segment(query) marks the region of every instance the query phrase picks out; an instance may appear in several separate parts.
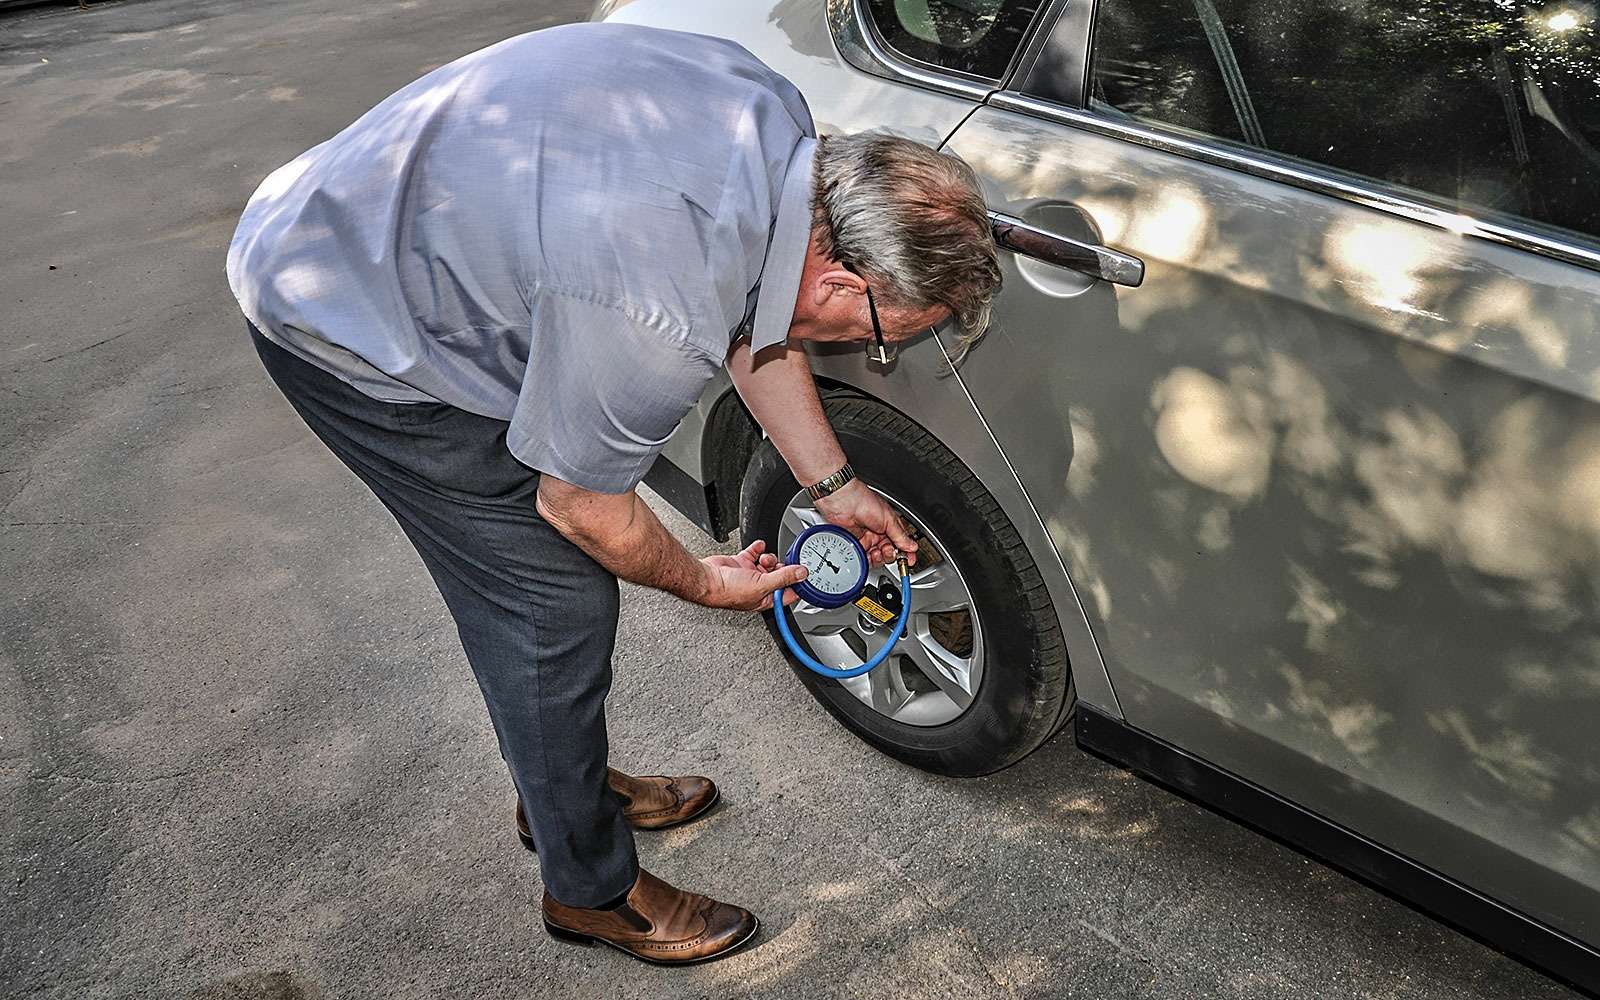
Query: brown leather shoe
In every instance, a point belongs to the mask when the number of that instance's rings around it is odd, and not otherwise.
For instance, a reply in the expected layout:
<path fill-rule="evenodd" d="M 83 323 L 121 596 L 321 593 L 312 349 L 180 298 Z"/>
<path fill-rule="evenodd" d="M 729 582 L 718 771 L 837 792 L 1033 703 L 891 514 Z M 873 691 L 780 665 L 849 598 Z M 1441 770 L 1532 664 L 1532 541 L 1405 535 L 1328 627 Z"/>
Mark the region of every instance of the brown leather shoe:
<path fill-rule="evenodd" d="M 545 930 L 553 937 L 584 945 L 601 942 L 641 960 L 660 965 L 687 965 L 724 957 L 755 937 L 760 923 L 750 911 L 678 889 L 642 870 L 625 903 L 614 910 L 583 909 L 564 905 L 545 892 L 542 905 Z"/>
<path fill-rule="evenodd" d="M 657 830 L 685 823 L 704 814 L 719 800 L 719 789 L 709 778 L 698 776 L 656 776 L 634 777 L 608 767 L 608 785 L 623 798 L 625 819 L 636 829 Z M 516 824 L 519 837 L 528 851 L 536 850 L 519 798 L 516 809 Z"/>

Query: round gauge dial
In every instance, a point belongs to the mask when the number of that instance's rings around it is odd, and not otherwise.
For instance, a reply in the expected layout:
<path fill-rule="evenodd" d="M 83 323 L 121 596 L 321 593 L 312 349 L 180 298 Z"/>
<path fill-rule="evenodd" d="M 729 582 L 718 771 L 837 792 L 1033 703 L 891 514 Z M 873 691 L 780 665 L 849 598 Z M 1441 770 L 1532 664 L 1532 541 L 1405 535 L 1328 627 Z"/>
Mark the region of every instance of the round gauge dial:
<path fill-rule="evenodd" d="M 839 607 L 855 599 L 863 589 L 868 576 L 868 560 L 859 542 L 845 529 L 829 524 L 811 526 L 797 537 L 786 558 L 786 562 L 805 565 L 808 577 L 794 588 L 799 596 L 811 604 L 826 608 Z"/>

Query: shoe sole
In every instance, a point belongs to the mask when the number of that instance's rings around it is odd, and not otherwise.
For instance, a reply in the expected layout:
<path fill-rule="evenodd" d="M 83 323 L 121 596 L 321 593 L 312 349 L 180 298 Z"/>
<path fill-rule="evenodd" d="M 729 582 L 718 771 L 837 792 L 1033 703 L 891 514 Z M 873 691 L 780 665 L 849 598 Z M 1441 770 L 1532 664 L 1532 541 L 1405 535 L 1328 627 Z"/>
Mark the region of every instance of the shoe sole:
<path fill-rule="evenodd" d="M 653 831 L 668 829 L 683 825 L 707 814 L 720 800 L 720 787 L 718 787 L 710 800 L 697 811 L 679 820 L 664 826 L 648 828 L 639 828 Z M 533 853 L 537 854 L 536 845 L 531 835 L 525 834 L 518 827 L 517 834 L 524 848 Z"/>
<path fill-rule="evenodd" d="M 597 943 L 607 945 L 639 961 L 658 966 L 687 966 L 701 964 L 727 957 L 740 949 L 756 937 L 760 929 L 759 919 L 752 914 L 753 926 L 747 935 L 717 953 L 687 960 L 661 960 L 642 955 L 607 939 L 577 932 L 554 924 L 547 919 L 543 921 L 545 930 L 552 938 L 587 947 Z"/>

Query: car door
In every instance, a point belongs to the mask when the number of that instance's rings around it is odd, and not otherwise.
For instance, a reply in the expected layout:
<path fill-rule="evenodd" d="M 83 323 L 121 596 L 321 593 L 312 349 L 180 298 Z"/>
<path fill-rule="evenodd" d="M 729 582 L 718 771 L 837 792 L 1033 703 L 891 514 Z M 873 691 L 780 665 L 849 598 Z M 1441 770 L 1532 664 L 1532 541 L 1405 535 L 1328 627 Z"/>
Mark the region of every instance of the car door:
<path fill-rule="evenodd" d="M 1034 255 L 1007 253 L 995 328 L 968 358 L 959 376 L 1023 481 L 1071 572 L 1127 721 L 1582 940 L 1600 942 L 1600 759 L 1591 728 L 1600 711 L 1600 335 L 1599 69 L 1593 8 L 1526 3 L 1302 5 L 1225 0 L 1071 0 L 1037 66 L 965 121 L 947 145 L 979 171 L 994 210 L 1023 223 L 1010 233 Z"/>

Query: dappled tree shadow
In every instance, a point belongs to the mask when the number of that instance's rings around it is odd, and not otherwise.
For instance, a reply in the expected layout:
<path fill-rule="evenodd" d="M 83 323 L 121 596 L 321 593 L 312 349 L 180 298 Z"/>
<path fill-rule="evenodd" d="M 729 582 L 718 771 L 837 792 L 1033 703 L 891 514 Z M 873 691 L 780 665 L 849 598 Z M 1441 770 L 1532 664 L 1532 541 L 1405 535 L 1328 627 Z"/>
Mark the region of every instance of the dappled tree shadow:
<path fill-rule="evenodd" d="M 1600 759 L 1586 730 L 1600 703 L 1596 581 L 1600 579 L 1600 419 L 1590 280 L 1573 268 L 1231 172 L 1070 129 L 1049 130 L 1000 112 L 979 112 L 952 144 L 990 184 L 991 205 L 1026 217 L 1059 202 L 1092 215 L 1108 244 L 1146 259 L 1144 286 L 1055 295 L 1008 264 L 996 331 L 961 374 L 1026 484 L 1074 577 L 1128 720 L 1529 911 L 1593 938 L 1598 862 L 1591 818 L 1600 794 Z"/>

